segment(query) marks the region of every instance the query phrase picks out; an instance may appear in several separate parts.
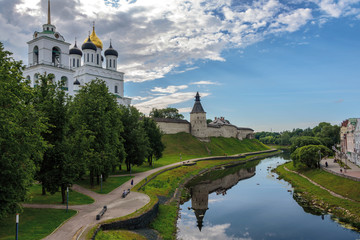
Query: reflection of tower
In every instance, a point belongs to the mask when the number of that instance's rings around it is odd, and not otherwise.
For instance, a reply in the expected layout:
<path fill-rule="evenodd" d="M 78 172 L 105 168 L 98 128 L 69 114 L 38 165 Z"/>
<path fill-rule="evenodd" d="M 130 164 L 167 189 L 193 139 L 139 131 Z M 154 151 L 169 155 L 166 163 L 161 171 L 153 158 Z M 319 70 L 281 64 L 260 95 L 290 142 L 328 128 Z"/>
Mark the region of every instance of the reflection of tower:
<path fill-rule="evenodd" d="M 197 225 L 200 231 L 201 231 L 203 224 L 203 219 L 207 209 L 208 209 L 208 196 L 209 192 L 208 189 L 200 185 L 197 185 L 192 188 L 192 208 L 195 212 L 195 215 L 197 219 Z"/>

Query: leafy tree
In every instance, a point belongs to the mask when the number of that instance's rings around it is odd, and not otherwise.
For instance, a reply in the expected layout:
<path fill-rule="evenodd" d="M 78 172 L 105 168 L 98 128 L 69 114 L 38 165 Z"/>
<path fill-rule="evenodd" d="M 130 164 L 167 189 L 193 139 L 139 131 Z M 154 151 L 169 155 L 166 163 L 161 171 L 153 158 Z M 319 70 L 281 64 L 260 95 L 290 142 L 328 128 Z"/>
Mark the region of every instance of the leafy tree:
<path fill-rule="evenodd" d="M 121 112 L 121 121 L 124 127 L 124 132 L 123 136 L 124 140 L 124 147 L 126 155 L 126 159 L 125 162 L 127 167 L 127 171 L 130 171 L 132 165 L 140 165 L 144 162 L 145 158 L 148 154 L 149 144 L 148 138 L 144 129 L 143 122 L 139 120 L 141 116 L 139 111 L 133 106 L 128 107 L 120 105 L 119 107 Z"/>
<path fill-rule="evenodd" d="M 149 141 L 149 146 L 147 156 L 149 165 L 152 166 L 153 160 L 153 158 L 158 159 L 162 157 L 162 153 L 165 148 L 165 147 L 161 140 L 162 135 L 160 130 L 156 123 L 153 119 L 145 117 L 143 119 L 143 123 L 144 129 Z"/>
<path fill-rule="evenodd" d="M 28 188 L 32 183 L 35 170 L 35 165 L 34 161 L 41 162 L 43 151 L 47 147 L 40 134 L 46 130 L 43 119 L 38 114 L 32 105 L 33 91 L 28 82 L 25 82 L 22 76 L 23 67 L 21 61 L 16 61 L 11 57 L 12 53 L 4 50 L 2 42 L 0 45 L 0 167 L 1 171 L 0 178 L 0 218 L 20 210 L 19 202 L 24 200 Z"/>
<path fill-rule="evenodd" d="M 340 142 L 340 127 L 336 125 L 332 126 L 330 123 L 322 122 L 320 124 L 313 129 L 313 134 L 317 137 L 321 139 L 324 144 L 325 145 L 329 148 L 330 148 L 334 145 Z"/>
<path fill-rule="evenodd" d="M 318 168 L 320 167 L 319 162 L 320 162 L 320 158 L 326 156 L 331 155 L 332 151 L 326 147 L 322 145 L 307 145 L 296 149 L 291 155 L 292 160 L 293 158 L 294 164 L 295 166 L 297 162 L 300 162 L 306 165 L 307 167 L 312 168 Z"/>
<path fill-rule="evenodd" d="M 162 118 L 179 119 L 184 119 L 184 116 L 177 111 L 179 110 L 175 108 L 171 108 L 170 107 L 163 109 L 159 109 L 153 108 L 150 113 L 149 116 L 152 118 Z"/>
<path fill-rule="evenodd" d="M 62 201 L 64 204 L 66 200 L 65 195 L 66 188 L 73 183 L 78 176 L 79 168 L 78 161 L 70 157 L 70 148 L 67 136 L 69 133 L 68 129 L 69 125 L 69 115 L 68 106 L 69 100 L 62 88 L 64 83 L 62 81 L 58 84 L 53 81 L 53 74 L 46 75 L 40 75 L 39 80 L 35 89 L 35 108 L 40 111 L 47 120 L 48 127 L 48 131 L 42 134 L 44 139 L 46 140 L 50 147 L 46 150 L 37 175 L 38 180 L 42 183 L 43 189 L 43 194 L 45 194 L 45 189 L 53 194 L 61 188 Z"/>
<path fill-rule="evenodd" d="M 86 166 L 90 173 L 90 183 L 92 187 L 96 176 L 98 185 L 100 181 L 100 174 L 105 181 L 113 167 L 121 161 L 119 152 L 123 149 L 120 135 L 123 129 L 120 119 L 120 115 L 117 109 L 116 97 L 109 93 L 106 83 L 102 80 L 96 79 L 87 84 L 81 88 L 75 97 L 70 109 L 71 114 L 70 123 L 70 130 L 73 134 L 70 140 L 72 147 L 72 156 L 79 160 L 83 166 Z"/>
<path fill-rule="evenodd" d="M 211 123 L 213 121 L 210 119 L 205 120 L 207 121 L 207 124 Z"/>
<path fill-rule="evenodd" d="M 322 143 L 318 138 L 314 137 L 304 136 L 300 136 L 302 137 L 298 137 L 294 138 L 290 149 L 291 152 L 294 152 L 297 148 L 302 147 L 308 145 L 322 145 Z"/>

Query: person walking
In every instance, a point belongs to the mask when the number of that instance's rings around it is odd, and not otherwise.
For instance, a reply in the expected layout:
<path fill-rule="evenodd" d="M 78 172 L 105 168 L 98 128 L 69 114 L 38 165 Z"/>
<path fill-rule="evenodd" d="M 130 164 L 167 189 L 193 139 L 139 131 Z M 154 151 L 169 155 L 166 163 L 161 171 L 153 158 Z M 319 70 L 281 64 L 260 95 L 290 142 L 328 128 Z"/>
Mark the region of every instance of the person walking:
<path fill-rule="evenodd" d="M 131 181 L 131 186 L 133 186 L 133 178 Z"/>

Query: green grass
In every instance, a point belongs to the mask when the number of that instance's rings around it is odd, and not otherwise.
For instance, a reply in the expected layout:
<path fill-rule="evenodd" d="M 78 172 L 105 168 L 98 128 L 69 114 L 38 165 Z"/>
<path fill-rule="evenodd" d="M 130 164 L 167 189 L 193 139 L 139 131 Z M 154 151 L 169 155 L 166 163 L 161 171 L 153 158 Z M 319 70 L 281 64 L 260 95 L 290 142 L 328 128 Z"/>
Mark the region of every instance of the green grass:
<path fill-rule="evenodd" d="M 327 172 L 320 169 L 310 169 L 306 167 L 300 165 L 294 168 L 293 164 L 287 164 L 289 170 L 290 169 L 299 172 L 303 174 L 317 183 L 330 190 L 338 194 L 352 199 L 360 202 L 360 191 L 354 191 L 354 189 L 360 189 L 360 182 L 355 181 L 335 175 Z"/>
<path fill-rule="evenodd" d="M 162 140 L 166 147 L 163 153 L 163 157 L 153 162 L 153 166 L 149 166 L 146 162 L 141 166 L 133 166 L 132 173 L 143 172 L 155 168 L 160 167 L 174 163 L 191 159 L 205 157 L 231 155 L 249 152 L 268 150 L 270 148 L 255 139 L 245 139 L 241 141 L 235 138 L 231 138 L 217 137 L 219 138 L 212 137 L 209 143 L 199 141 L 197 138 L 187 133 L 179 133 L 175 134 L 171 134 L 163 135 Z M 117 172 L 117 174 L 129 174 L 124 166 L 122 171 Z M 181 155 L 181 161 L 180 158 L 180 153 Z"/>
<path fill-rule="evenodd" d="M 75 182 L 79 185 L 83 187 L 93 191 L 100 194 L 105 194 L 109 193 L 126 182 L 132 178 L 134 177 L 130 176 L 121 176 L 119 177 L 108 177 L 102 184 L 102 191 L 101 189 L 101 185 L 96 185 L 93 187 L 91 187 L 89 179 L 88 178 Z"/>
<path fill-rule="evenodd" d="M 50 234 L 62 223 L 69 218 L 76 214 L 76 211 L 70 210 L 67 214 L 65 210 L 51 209 L 37 209 L 25 208 L 23 213 L 20 214 L 19 221 L 19 239 L 34 240 L 38 240 L 43 238 Z M 0 219 L 0 239 L 5 240 L 11 240 L 15 239 L 15 215 Z"/>
<path fill-rule="evenodd" d="M 40 184 L 35 184 L 29 189 L 28 196 L 28 200 L 24 203 L 37 204 L 61 204 L 62 200 L 61 194 L 60 192 L 56 192 L 56 193 L 52 195 L 49 193 L 45 194 L 47 195 L 42 195 L 42 188 Z M 69 189 L 69 205 L 73 205 L 90 204 L 94 202 L 94 200 L 90 197 Z"/>
<path fill-rule="evenodd" d="M 289 172 L 284 169 L 284 165 L 288 168 L 292 168 L 292 162 L 279 166 L 276 170 L 280 177 L 291 183 L 294 188 L 296 193 L 300 193 L 305 200 L 317 208 L 322 209 L 328 212 L 331 212 L 342 221 L 349 223 L 353 223 L 351 224 L 359 229 L 360 229 L 360 212 L 359 203 L 339 198 L 333 196 L 328 192 L 313 184 L 306 179 L 302 177 L 297 174 Z M 331 183 L 329 179 L 329 184 L 337 185 L 339 182 L 335 182 Z M 357 189 L 356 185 L 353 185 L 353 192 Z M 324 178 L 324 176 L 317 176 L 316 179 Z M 309 174 L 310 178 L 313 174 Z M 313 176 L 317 175 L 315 172 Z"/>
<path fill-rule="evenodd" d="M 150 227 L 158 231 L 161 235 L 164 240 L 172 239 L 174 238 L 174 234 L 176 231 L 176 222 L 178 209 L 175 203 L 171 203 L 173 204 L 166 205 L 160 204 L 159 206 L 159 210 L 157 218 L 150 224 Z"/>
<path fill-rule="evenodd" d="M 95 240 L 145 240 L 147 239 L 143 236 L 133 232 L 124 230 L 118 230 L 116 231 L 99 231 L 96 236 Z"/>

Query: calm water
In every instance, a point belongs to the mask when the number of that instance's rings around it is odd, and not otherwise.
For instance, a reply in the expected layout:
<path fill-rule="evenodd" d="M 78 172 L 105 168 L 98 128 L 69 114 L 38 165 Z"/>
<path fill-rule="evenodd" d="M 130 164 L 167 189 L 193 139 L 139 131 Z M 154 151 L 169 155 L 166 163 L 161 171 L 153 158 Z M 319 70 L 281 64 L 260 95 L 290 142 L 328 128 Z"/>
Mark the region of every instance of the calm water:
<path fill-rule="evenodd" d="M 331 219 L 329 215 L 318 216 L 305 212 L 301 206 L 293 199 L 291 185 L 284 181 L 276 179 L 277 175 L 269 171 L 285 161 L 283 155 L 262 160 L 258 165 L 242 169 L 238 166 L 222 170 L 228 175 L 221 175 L 221 171 L 217 171 L 213 174 L 204 176 L 191 186 L 192 199 L 181 205 L 180 216 L 177 225 L 179 230 L 176 238 L 185 240 L 198 239 L 212 239 L 216 240 L 239 239 L 243 240 L 258 239 L 328 239 L 344 240 L 349 239 L 360 239 L 360 233 L 342 227 Z"/>

